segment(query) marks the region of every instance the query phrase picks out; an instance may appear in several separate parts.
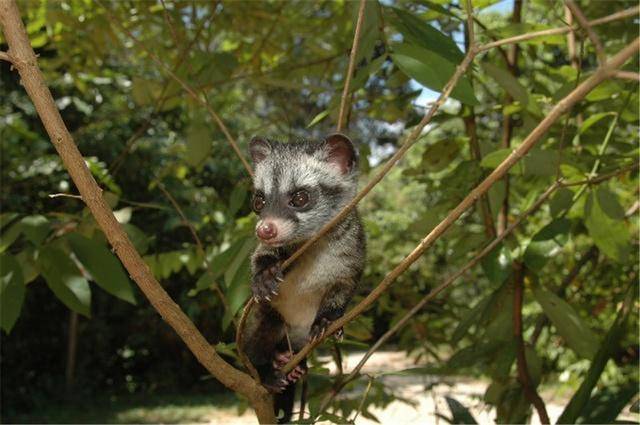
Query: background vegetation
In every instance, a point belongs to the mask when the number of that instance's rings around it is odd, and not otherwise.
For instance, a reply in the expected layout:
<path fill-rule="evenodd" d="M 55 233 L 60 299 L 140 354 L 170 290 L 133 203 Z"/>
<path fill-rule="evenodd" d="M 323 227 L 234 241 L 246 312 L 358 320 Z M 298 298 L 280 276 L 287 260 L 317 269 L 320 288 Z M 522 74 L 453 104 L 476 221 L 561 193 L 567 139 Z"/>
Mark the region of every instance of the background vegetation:
<path fill-rule="evenodd" d="M 243 149 L 255 133 L 280 140 L 318 138 L 334 129 L 358 4 L 354 2 L 124 2 L 30 0 L 18 2 L 39 62 L 65 121 L 110 204 L 156 277 L 212 344 L 234 362 L 234 320 L 249 294 L 248 257 L 254 245 L 253 218 L 249 207 L 250 179 L 213 117 L 158 64 L 158 60 L 205 97 Z M 568 422 L 609 422 L 638 397 L 638 172 L 638 82 L 613 78 L 600 85 L 550 129 L 543 141 L 502 181 L 491 189 L 484 205 L 467 214 L 368 311 L 347 327 L 343 350 L 366 349 L 414 305 L 416 301 L 469 261 L 490 239 L 518 217 L 559 176 L 570 182 L 606 176 L 592 183 L 560 188 L 508 238 L 453 288 L 421 310 L 391 341 L 415 360 L 416 368 L 400 373 L 436 376 L 481 376 L 491 381 L 483 401 L 496 408 L 497 422 L 524 422 L 533 414 L 517 374 L 513 298 L 517 279 L 524 285 L 523 329 L 529 373 L 535 387 L 568 386 L 576 395 L 562 417 Z M 210 377 L 135 288 L 80 199 L 60 195 L 77 193 L 9 62 L 1 62 L 0 121 L 2 214 L 0 218 L 2 421 L 54 421 L 46 407 L 96 398 L 107 400 L 181 393 L 208 395 L 226 390 Z M 388 273 L 485 175 L 517 147 L 550 108 L 597 68 L 597 51 L 583 31 L 577 31 L 573 50 L 567 35 L 552 35 L 486 52 L 478 58 L 419 142 L 359 206 L 368 234 L 369 259 L 359 300 Z M 367 2 L 364 28 L 352 88 L 348 134 L 359 143 L 363 182 L 398 148 L 402 136 L 418 122 L 435 90 L 441 90 L 465 52 L 465 10 L 455 1 Z M 527 0 L 496 8 L 491 0 L 474 1 L 477 38 L 482 42 L 561 25 L 567 20 L 562 2 Z M 337 422 L 393 400 L 393 392 L 376 379 L 362 407 L 354 396 L 336 397 L 326 418 Z M 596 27 L 606 54 L 613 55 L 638 35 L 637 16 Z M 323 362 L 314 357 L 308 406 L 314 417 L 331 384 Z M 636 5 L 625 1 L 584 1 L 579 6 L 591 20 Z M 369 381 L 365 375 L 348 386 L 363 391 Z M 625 68 L 638 70 L 637 55 Z"/>

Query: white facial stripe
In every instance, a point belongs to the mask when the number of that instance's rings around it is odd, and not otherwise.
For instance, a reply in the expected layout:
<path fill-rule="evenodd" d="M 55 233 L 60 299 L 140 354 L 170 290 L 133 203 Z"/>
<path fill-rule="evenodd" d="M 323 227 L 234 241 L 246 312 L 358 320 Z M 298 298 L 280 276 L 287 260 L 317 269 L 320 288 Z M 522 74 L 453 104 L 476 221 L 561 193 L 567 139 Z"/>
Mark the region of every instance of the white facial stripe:
<path fill-rule="evenodd" d="M 263 161 L 256 166 L 255 171 L 255 189 L 260 190 L 264 193 L 269 193 L 272 189 L 273 182 L 273 178 L 272 173 L 269 167 L 264 163 L 267 161 Z"/>

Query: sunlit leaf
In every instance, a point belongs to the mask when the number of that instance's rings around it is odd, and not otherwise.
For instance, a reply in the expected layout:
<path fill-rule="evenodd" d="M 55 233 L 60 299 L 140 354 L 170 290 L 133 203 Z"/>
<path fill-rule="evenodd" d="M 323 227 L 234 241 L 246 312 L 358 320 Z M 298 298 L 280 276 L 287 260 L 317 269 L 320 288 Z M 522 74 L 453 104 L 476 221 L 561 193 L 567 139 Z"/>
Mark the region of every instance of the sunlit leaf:
<path fill-rule="evenodd" d="M 50 245 L 48 245 L 41 249 L 37 261 L 38 266 L 49 287 L 60 301 L 72 310 L 77 312 L 87 317 L 90 317 L 91 295 L 89 284 L 73 262 L 65 252 L 58 248 Z"/>
<path fill-rule="evenodd" d="M 419 46 L 404 43 L 394 46 L 394 52 L 392 56 L 394 63 L 405 73 L 409 76 L 425 86 L 437 91 L 441 91 L 455 71 L 456 65 L 435 53 Z M 468 79 L 464 76 L 462 76 L 452 91 L 450 96 L 468 105 L 477 105 L 478 101 L 473 93 L 473 89 Z"/>
<path fill-rule="evenodd" d="M 629 254 L 631 236 L 627 227 L 623 221 L 618 219 L 612 219 L 604 210 L 596 190 L 596 191 L 589 194 L 585 203 L 584 215 L 585 219 L 584 223 L 595 243 L 605 255 L 619 262 L 623 261 Z M 616 209 L 610 205 L 609 209 Z M 605 201 L 608 195 L 604 195 Z"/>
<path fill-rule="evenodd" d="M 103 289 L 109 293 L 119 298 L 132 304 L 136 304 L 131 283 L 121 263 L 107 247 L 83 236 L 78 233 L 70 233 L 68 239 L 73 251 L 76 256 L 91 275 L 97 284 Z"/>
<path fill-rule="evenodd" d="M 598 344 L 598 339 L 571 305 L 554 294 L 539 285 L 533 288 L 533 292 L 536 299 L 541 306 L 545 314 L 551 321 L 556 328 L 558 332 L 564 339 L 569 347 L 582 357 L 589 359 L 593 358 L 597 350 Z"/>

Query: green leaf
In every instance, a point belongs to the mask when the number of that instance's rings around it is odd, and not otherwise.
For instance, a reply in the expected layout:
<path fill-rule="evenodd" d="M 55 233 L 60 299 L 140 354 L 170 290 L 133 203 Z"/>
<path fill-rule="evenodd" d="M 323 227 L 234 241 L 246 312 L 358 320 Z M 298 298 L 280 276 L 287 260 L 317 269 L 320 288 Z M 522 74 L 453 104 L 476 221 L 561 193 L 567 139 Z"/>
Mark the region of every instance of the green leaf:
<path fill-rule="evenodd" d="M 74 232 L 67 236 L 74 254 L 88 271 L 99 286 L 109 293 L 123 300 L 135 305 L 136 303 L 131 283 L 121 263 L 107 247 L 95 241 Z"/>
<path fill-rule="evenodd" d="M 625 210 L 619 202 L 617 197 L 614 193 L 610 191 L 606 185 L 599 185 L 596 190 L 596 196 L 599 204 L 602 210 L 606 215 L 612 219 L 616 220 L 620 220 L 624 219 L 625 215 Z"/>
<path fill-rule="evenodd" d="M 405 43 L 394 46 L 394 52 L 392 56 L 394 63 L 399 67 L 401 71 L 421 84 L 435 91 L 441 91 L 454 73 L 456 66 L 454 63 L 431 51 L 419 46 Z M 471 84 L 466 76 L 462 76 L 454 88 L 451 93 L 451 97 L 469 105 L 478 105 L 479 103 L 474 94 Z"/>
<path fill-rule="evenodd" d="M 236 280 L 236 275 L 239 271 L 244 263 L 250 256 L 251 251 L 255 248 L 255 238 L 248 237 L 244 239 L 244 243 L 240 249 L 239 249 L 231 262 L 227 265 L 224 276 L 225 283 L 229 289 Z"/>
<path fill-rule="evenodd" d="M 588 129 L 599 121 L 606 117 L 610 116 L 614 116 L 617 114 L 614 112 L 604 112 L 600 113 L 596 113 L 591 115 L 583 121 L 582 125 L 581 125 L 579 130 L 579 134 L 585 133 Z"/>
<path fill-rule="evenodd" d="M 241 181 L 235 185 L 232 191 L 229 202 L 229 212 L 230 216 L 234 216 L 242 206 L 249 192 L 249 189 L 245 181 Z"/>
<path fill-rule="evenodd" d="M 436 55 L 453 64 L 459 64 L 462 60 L 464 55 L 453 40 L 413 14 L 405 10 L 393 7 L 389 7 L 384 10 L 389 11 L 388 16 L 388 21 L 393 26 L 402 34 L 404 41 L 414 44 L 434 53 Z"/>
<path fill-rule="evenodd" d="M 425 0 L 418 0 L 417 2 L 427 7 L 429 10 L 437 12 L 443 15 L 445 15 L 461 21 L 462 19 L 453 13 L 451 12 L 441 5 L 438 4 L 431 1 Z"/>
<path fill-rule="evenodd" d="M 364 23 L 363 21 L 360 43 L 355 59 L 355 63 L 359 63 L 364 59 L 369 59 L 372 57 L 376 43 L 380 40 L 381 26 L 382 28 L 381 21 L 382 20 L 380 7 L 378 0 L 370 0 L 365 3 L 364 16 Z M 352 8 L 352 22 L 354 22 L 354 27 L 357 20 L 359 5 L 357 2 L 351 2 Z"/>
<path fill-rule="evenodd" d="M 196 167 L 200 165 L 207 158 L 210 153 L 212 148 L 211 129 L 203 122 L 197 121 L 188 127 L 186 138 L 186 160 L 189 165 Z"/>
<path fill-rule="evenodd" d="M 307 126 L 307 128 L 311 128 L 312 127 L 321 121 L 329 115 L 330 111 L 331 110 L 324 110 L 316 115 L 312 120 Z"/>
<path fill-rule="evenodd" d="M 542 360 L 538 355 L 533 347 L 526 345 L 525 348 L 525 357 L 528 371 L 535 388 L 539 384 L 542 376 L 543 371 L 543 367 Z"/>
<path fill-rule="evenodd" d="M 0 214 L 0 229 L 4 228 L 7 224 L 11 223 L 14 219 L 18 217 L 18 213 L 6 212 L 8 213 L 4 213 Z"/>
<path fill-rule="evenodd" d="M 545 314 L 551 321 L 570 348 L 580 356 L 589 359 L 593 358 L 597 350 L 598 344 L 598 339 L 588 326 L 584 322 L 577 312 L 568 303 L 549 291 L 538 285 L 532 290 L 536 299 L 541 306 Z"/>
<path fill-rule="evenodd" d="M 590 193 L 585 203 L 584 215 L 585 219 L 584 222 L 587 229 L 594 242 L 603 253 L 615 261 L 621 262 L 629 256 L 631 235 L 623 220 L 616 220 L 607 215 L 604 210 L 596 190 Z M 606 208 L 611 209 L 611 204 Z M 605 199 L 608 196 L 604 195 Z"/>
<path fill-rule="evenodd" d="M 41 215 L 30 215 L 32 216 L 27 216 L 22 219 L 21 222 L 23 226 L 22 230 L 26 238 L 32 242 L 33 244 L 37 246 L 41 244 L 48 234 L 50 229 L 50 224 L 47 218 Z"/>
<path fill-rule="evenodd" d="M 468 409 L 455 399 L 451 397 L 445 396 L 445 399 L 450 410 L 452 415 L 454 424 L 477 424 L 477 422 L 473 416 Z"/>
<path fill-rule="evenodd" d="M 478 322 L 478 319 L 481 314 L 487 307 L 492 299 L 492 298 L 496 296 L 496 292 L 492 292 L 492 293 L 485 297 L 480 301 L 471 309 L 465 314 L 454 331 L 451 338 L 452 343 L 457 343 L 461 340 L 471 327 Z"/>
<path fill-rule="evenodd" d="M 493 79 L 515 100 L 519 101 L 523 107 L 527 106 L 529 102 L 528 92 L 510 72 L 489 62 L 482 62 L 482 67 L 487 74 Z"/>
<path fill-rule="evenodd" d="M 90 317 L 91 294 L 89 284 L 73 262 L 65 252 L 54 246 L 48 245 L 41 249 L 37 260 L 37 264 L 47 284 L 59 300 L 72 310 L 77 312 L 87 317 Z"/>
<path fill-rule="evenodd" d="M 423 153 L 422 164 L 426 165 L 427 171 L 434 172 L 440 171 L 447 167 L 457 156 L 460 151 L 460 145 L 455 140 L 445 139 L 437 142 L 427 147 Z"/>
<path fill-rule="evenodd" d="M 33 281 L 39 274 L 35 261 L 35 249 L 32 247 L 27 247 L 22 251 L 15 256 L 16 260 L 19 264 L 23 274 L 24 280 L 25 285 Z"/>
<path fill-rule="evenodd" d="M 250 258 L 246 257 L 239 267 L 225 294 L 226 296 L 229 308 L 225 312 L 223 319 L 223 329 L 226 329 L 237 312 L 243 305 L 250 295 L 250 281 L 251 275 Z"/>
<path fill-rule="evenodd" d="M 147 251 L 149 246 L 149 239 L 137 226 L 127 223 L 122 225 L 123 229 L 124 229 L 132 243 L 140 255 L 144 255 Z"/>
<path fill-rule="evenodd" d="M 485 155 L 482 159 L 480 165 L 484 168 L 495 168 L 503 162 L 511 153 L 513 149 L 507 148 L 503 149 L 499 149 Z M 523 172 L 522 171 L 522 166 L 520 161 L 514 165 L 510 171 L 515 169 L 519 167 L 519 173 Z"/>
<path fill-rule="evenodd" d="M 559 157 L 557 151 L 534 149 L 529 152 L 523 159 L 524 173 L 527 176 L 554 176 L 557 174 L 559 163 Z"/>
<path fill-rule="evenodd" d="M 607 363 L 617 350 L 626 330 L 629 313 L 633 309 L 624 307 L 619 309 L 618 313 L 614 322 L 609 329 L 595 355 L 588 371 L 580 386 L 563 411 L 556 423 L 560 424 L 575 423 L 578 417 L 585 412 L 593 391 Z M 635 285 L 631 285 L 627 295 L 627 302 L 637 299 L 637 292 L 633 291 Z"/>
<path fill-rule="evenodd" d="M 21 234 L 23 230 L 23 225 L 20 221 L 9 226 L 7 230 L 3 231 L 0 237 L 0 253 L 4 252 L 8 248 L 16 241 Z"/>
<path fill-rule="evenodd" d="M 562 218 L 553 221 L 544 227 L 537 233 L 536 233 L 527 246 L 523 256 L 523 260 L 530 270 L 535 273 L 539 273 L 549 259 L 557 255 L 562 249 L 565 243 L 572 223 L 566 219 Z"/>
<path fill-rule="evenodd" d="M 19 264 L 14 257 L 8 254 L 0 254 L 0 326 L 7 334 L 11 331 L 20 314 L 25 295 L 25 285 L 22 270 Z"/>
<path fill-rule="evenodd" d="M 573 201 L 574 192 L 567 188 L 561 187 L 563 188 L 558 189 L 551 199 L 550 204 L 550 212 L 552 217 L 557 217 L 564 211 L 572 205 Z"/>
<path fill-rule="evenodd" d="M 614 423 L 619 414 L 625 407 L 638 393 L 638 381 L 631 378 L 631 382 L 627 383 L 623 386 L 606 385 L 601 387 L 588 402 L 577 421 L 577 423 L 584 424 L 605 424 Z"/>
<path fill-rule="evenodd" d="M 502 243 L 497 246 L 481 260 L 481 265 L 484 272 L 488 279 L 494 284 L 500 284 L 510 275 L 512 268 L 512 263 L 509 250 Z"/>

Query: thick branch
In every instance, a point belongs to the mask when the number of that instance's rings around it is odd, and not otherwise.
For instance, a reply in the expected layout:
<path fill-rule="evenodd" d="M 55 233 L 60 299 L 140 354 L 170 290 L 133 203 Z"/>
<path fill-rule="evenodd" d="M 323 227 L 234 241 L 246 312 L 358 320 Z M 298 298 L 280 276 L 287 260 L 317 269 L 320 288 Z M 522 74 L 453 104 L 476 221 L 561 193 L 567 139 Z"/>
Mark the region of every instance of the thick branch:
<path fill-rule="evenodd" d="M 360 36 L 364 19 L 364 13 L 367 1 L 365 0 L 360 0 L 357 20 L 354 35 L 348 68 L 345 78 L 345 82 L 342 95 L 336 132 L 342 131 L 345 123 L 351 81 L 355 67 L 355 62 L 360 42 Z"/>
<path fill-rule="evenodd" d="M 524 278 L 525 276 L 523 264 L 516 263 L 514 279 L 513 323 L 513 331 L 516 342 L 516 359 L 518 379 L 523 388 L 525 396 L 530 403 L 534 406 L 537 411 L 542 424 L 550 424 L 546 407 L 536 390 L 529 373 L 526 358 L 524 342 L 522 336 L 522 311 L 524 284 Z"/>
<path fill-rule="evenodd" d="M 611 76 L 612 72 L 623 64 L 632 56 L 637 53 L 640 46 L 640 38 L 635 40 L 624 48 L 609 61 L 602 66 L 568 95 L 556 104 L 545 117 L 527 137 L 490 175 L 466 196 L 416 247 L 413 251 L 398 264 L 367 297 L 342 317 L 331 324 L 325 333 L 325 337 L 333 334 L 364 311 L 383 294 L 394 281 L 401 274 L 412 264 L 447 230 L 454 224 L 457 220 L 478 198 L 486 193 L 492 185 L 506 174 L 546 133 L 554 122 L 598 85 Z M 283 372 L 289 372 L 317 345 L 324 339 L 319 339 L 304 347 L 285 367 Z"/>
<path fill-rule="evenodd" d="M 12 57 L 15 59 L 14 64 L 54 146 L 93 216 L 132 278 L 162 317 L 177 333 L 204 367 L 217 379 L 229 388 L 248 397 L 252 402 L 262 422 L 274 422 L 274 417 L 270 402 L 270 397 L 264 388 L 255 383 L 250 376 L 236 369 L 221 358 L 184 313 L 154 278 L 148 267 L 137 252 L 102 196 L 102 191 L 92 176 L 62 119 L 37 63 L 37 59 L 31 46 L 17 6 L 14 0 L 0 0 L 0 23 Z"/>

